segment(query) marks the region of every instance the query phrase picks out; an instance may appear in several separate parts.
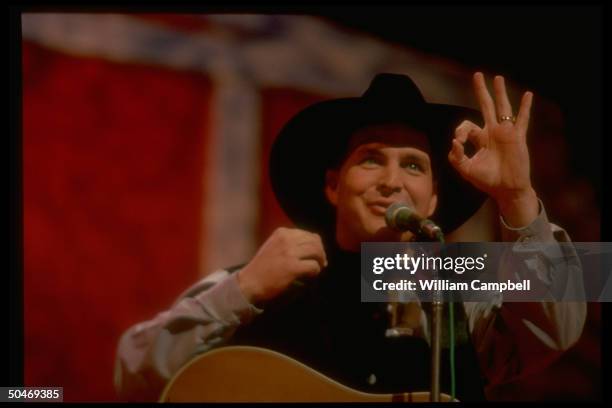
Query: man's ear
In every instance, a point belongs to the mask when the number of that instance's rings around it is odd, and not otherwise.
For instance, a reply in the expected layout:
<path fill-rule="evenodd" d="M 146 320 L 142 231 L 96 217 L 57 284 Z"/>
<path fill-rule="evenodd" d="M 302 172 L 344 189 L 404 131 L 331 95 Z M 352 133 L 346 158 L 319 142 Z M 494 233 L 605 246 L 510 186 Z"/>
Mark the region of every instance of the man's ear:
<path fill-rule="evenodd" d="M 326 171 L 325 180 L 325 194 L 328 200 L 334 207 L 337 205 L 338 197 L 338 189 L 339 171 L 337 170 L 331 169 Z"/>

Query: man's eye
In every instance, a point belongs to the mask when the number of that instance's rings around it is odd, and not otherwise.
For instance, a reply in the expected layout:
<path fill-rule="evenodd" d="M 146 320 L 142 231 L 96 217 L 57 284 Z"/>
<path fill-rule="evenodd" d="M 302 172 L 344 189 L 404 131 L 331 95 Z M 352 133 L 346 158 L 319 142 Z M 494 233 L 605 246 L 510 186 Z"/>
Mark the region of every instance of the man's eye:
<path fill-rule="evenodd" d="M 372 166 L 373 165 L 377 165 L 379 164 L 379 160 L 375 158 L 371 157 L 367 157 L 362 160 L 361 164 Z"/>
<path fill-rule="evenodd" d="M 409 169 L 412 170 L 422 172 L 424 171 L 423 167 L 420 163 L 416 162 L 407 162 L 404 167 Z"/>

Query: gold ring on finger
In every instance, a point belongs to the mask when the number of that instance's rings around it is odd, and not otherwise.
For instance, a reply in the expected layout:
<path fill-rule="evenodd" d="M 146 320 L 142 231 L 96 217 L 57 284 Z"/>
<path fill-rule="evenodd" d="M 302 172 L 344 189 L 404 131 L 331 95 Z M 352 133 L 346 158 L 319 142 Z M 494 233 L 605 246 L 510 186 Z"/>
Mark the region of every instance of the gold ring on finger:
<path fill-rule="evenodd" d="M 501 115 L 500 118 L 500 122 L 507 121 L 511 121 L 513 123 L 517 122 L 516 121 L 516 117 L 514 116 Z"/>

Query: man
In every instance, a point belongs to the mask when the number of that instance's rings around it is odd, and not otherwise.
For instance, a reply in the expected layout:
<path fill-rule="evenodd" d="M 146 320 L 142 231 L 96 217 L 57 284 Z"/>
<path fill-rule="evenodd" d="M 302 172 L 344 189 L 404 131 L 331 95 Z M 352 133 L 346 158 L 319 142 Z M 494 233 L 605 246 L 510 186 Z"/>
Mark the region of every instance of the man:
<path fill-rule="evenodd" d="M 570 241 L 565 231 L 549 223 L 543 207 L 531 184 L 526 137 L 533 94 L 525 92 L 515 119 L 501 75 L 494 78 L 494 100 L 489 94 L 482 73 L 474 74 L 474 86 L 485 126 L 476 125 L 477 112 L 461 107 L 427 103 L 410 77 L 385 73 L 376 76 L 362 97 L 331 100 L 310 106 L 291 119 L 278 136 L 271 154 L 270 168 L 273 187 L 280 204 L 298 228 L 278 228 L 246 265 L 215 272 L 185 292 L 169 310 L 128 330 L 120 339 L 115 382 L 119 395 L 129 399 L 157 399 L 165 383 L 192 357 L 220 345 L 247 344 L 270 348 L 290 356 L 350 387 L 369 392 L 398 392 L 429 389 L 429 351 L 425 312 L 420 313 L 422 323 L 413 337 L 387 338 L 386 304 L 360 303 L 359 279 L 360 243 L 372 241 L 406 241 L 414 239 L 411 232 L 397 232 L 386 227 L 384 216 L 387 207 L 399 201 L 411 204 L 422 217 L 432 217 L 445 232 L 452 232 L 476 212 L 488 195 L 500 209 L 503 240 Z M 498 299 L 487 303 L 465 303 L 463 308 L 471 342 L 460 342 L 457 348 L 457 396 L 463 400 L 483 399 L 483 382 L 494 384 L 522 375 L 575 343 L 581 334 L 586 312 L 585 304 L 505 303 Z M 442 390 L 448 393 L 448 376 L 442 375 Z M 470 142 L 476 153 L 466 155 Z"/>

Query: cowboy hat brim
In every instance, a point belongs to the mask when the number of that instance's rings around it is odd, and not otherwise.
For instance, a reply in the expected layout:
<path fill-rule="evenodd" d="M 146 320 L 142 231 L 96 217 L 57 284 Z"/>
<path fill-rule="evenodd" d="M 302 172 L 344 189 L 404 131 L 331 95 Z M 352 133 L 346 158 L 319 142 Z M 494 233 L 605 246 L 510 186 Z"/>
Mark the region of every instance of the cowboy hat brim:
<path fill-rule="evenodd" d="M 334 208 L 327 200 L 324 192 L 326 171 L 337 166 L 346 153 L 349 139 L 354 132 L 367 126 L 386 123 L 402 123 L 424 132 L 428 137 L 431 158 L 438 189 L 438 207 L 431 218 L 447 233 L 453 231 L 475 214 L 485 201 L 486 195 L 475 188 L 461 177 L 450 164 L 447 157 L 452 145 L 454 128 L 467 119 L 476 123 L 480 122 L 480 113 L 472 109 L 450 105 L 425 103 L 417 89 L 419 98 L 410 102 L 407 106 L 394 98 L 386 98 L 385 102 L 366 97 L 334 99 L 317 103 L 306 108 L 293 117 L 278 134 L 271 151 L 269 171 L 273 190 L 282 208 L 293 222 L 300 228 L 332 232 L 335 223 Z"/>

